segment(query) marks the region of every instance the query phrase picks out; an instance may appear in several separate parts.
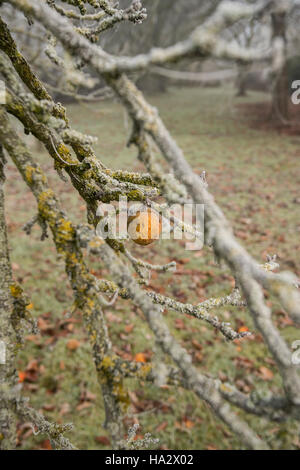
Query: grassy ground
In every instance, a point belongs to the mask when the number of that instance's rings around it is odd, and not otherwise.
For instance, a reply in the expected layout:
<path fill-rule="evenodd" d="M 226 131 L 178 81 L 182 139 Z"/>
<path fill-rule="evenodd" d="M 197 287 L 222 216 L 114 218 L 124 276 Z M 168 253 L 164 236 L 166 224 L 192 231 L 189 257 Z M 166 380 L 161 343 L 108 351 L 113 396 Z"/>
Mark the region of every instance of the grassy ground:
<path fill-rule="evenodd" d="M 268 100 L 266 96 L 253 94 L 244 100 L 233 99 L 231 89 L 193 89 L 171 89 L 167 94 L 149 99 L 160 109 L 163 118 L 196 171 L 206 170 L 210 189 L 232 223 L 237 237 L 261 263 L 267 254 L 277 253 L 283 269 L 292 269 L 300 276 L 299 165 L 299 137 L 281 134 L 276 131 L 255 128 L 246 107 L 236 105 Z M 90 348 L 82 327 L 79 313 L 70 313 L 72 296 L 61 260 L 57 258 L 51 239 L 40 242 L 38 228 L 34 229 L 31 238 L 25 235 L 21 226 L 35 214 L 35 202 L 13 166 L 9 164 L 6 187 L 7 199 L 7 215 L 14 274 L 30 295 L 34 304 L 33 313 L 39 320 L 41 336 L 29 335 L 19 358 L 18 369 L 26 375 L 22 386 L 34 407 L 42 410 L 49 419 L 74 423 L 75 429 L 70 435 L 72 442 L 81 449 L 109 449 L 109 442 L 102 426 L 104 418 L 102 402 L 95 376 Z M 166 312 L 165 317 L 176 337 L 191 353 L 195 364 L 204 373 L 235 384 L 239 389 L 248 393 L 257 386 L 262 390 L 278 390 L 280 380 L 273 362 L 246 311 L 227 308 L 217 313 L 225 320 L 229 320 L 236 329 L 246 326 L 256 334 L 242 342 L 227 344 L 220 335 L 204 324 L 171 312 Z M 147 432 L 160 439 L 161 448 L 186 449 L 240 449 L 239 440 L 212 415 L 207 406 L 189 393 L 180 389 L 161 389 L 128 381 L 133 407 L 127 425 L 138 419 L 141 435 Z M 181 244 L 160 241 L 149 248 L 132 249 L 146 260 L 161 262 L 173 260 L 178 261 L 179 273 L 175 275 L 165 274 L 152 277 L 151 286 L 158 291 L 175 297 L 181 301 L 198 302 L 212 296 L 230 292 L 233 280 L 229 272 L 215 265 L 211 251 L 207 249 L 197 253 L 186 252 Z M 96 149 L 99 159 L 112 168 L 141 169 L 134 150 L 125 147 L 129 132 L 128 123 L 122 109 L 117 103 L 104 102 L 96 105 L 71 105 L 68 111 L 74 128 L 100 137 Z M 130 359 L 141 352 L 150 360 L 154 346 L 153 340 L 140 312 L 120 299 L 115 307 L 105 310 L 110 334 L 119 354 Z M 85 206 L 69 185 L 60 181 L 52 168 L 52 163 L 44 152 L 35 148 L 34 153 L 63 201 L 63 205 L 75 222 L 85 221 Z M 292 422 L 281 425 L 271 424 L 259 419 L 248 418 L 259 434 L 275 448 L 299 448 L 299 428 Z M 268 298 L 273 305 L 275 323 L 289 343 L 300 338 L 298 332 L 277 303 Z M 49 448 L 49 443 L 43 435 L 33 436 L 29 424 L 19 426 L 20 449 Z M 94 273 L 100 277 L 106 276 L 97 259 L 92 259 Z"/>

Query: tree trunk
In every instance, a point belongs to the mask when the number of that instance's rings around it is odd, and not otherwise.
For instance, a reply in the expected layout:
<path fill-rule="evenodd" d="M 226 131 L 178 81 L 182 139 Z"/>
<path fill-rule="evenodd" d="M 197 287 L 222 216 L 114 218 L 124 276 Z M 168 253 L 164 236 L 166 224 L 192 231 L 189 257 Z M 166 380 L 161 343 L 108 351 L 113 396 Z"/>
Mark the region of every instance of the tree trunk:
<path fill-rule="evenodd" d="M 236 94 L 237 97 L 243 97 L 247 96 L 247 84 L 246 80 L 249 69 L 246 64 L 239 64 L 238 66 L 239 70 L 238 75 L 236 82 L 237 91 Z"/>
<path fill-rule="evenodd" d="M 272 37 L 273 59 L 273 68 L 274 78 L 272 104 L 272 119 L 283 122 L 288 121 L 289 117 L 289 95 L 288 84 L 287 55 L 287 41 L 286 37 L 287 19 L 290 3 L 288 0 L 279 0 L 271 16 L 272 20 L 272 28 L 273 32 Z"/>
<path fill-rule="evenodd" d="M 280 120 L 284 122 L 289 120 L 289 98 L 290 96 L 288 90 L 289 83 L 286 62 L 285 64 L 276 80 L 273 92 L 272 115 L 276 120 Z"/>

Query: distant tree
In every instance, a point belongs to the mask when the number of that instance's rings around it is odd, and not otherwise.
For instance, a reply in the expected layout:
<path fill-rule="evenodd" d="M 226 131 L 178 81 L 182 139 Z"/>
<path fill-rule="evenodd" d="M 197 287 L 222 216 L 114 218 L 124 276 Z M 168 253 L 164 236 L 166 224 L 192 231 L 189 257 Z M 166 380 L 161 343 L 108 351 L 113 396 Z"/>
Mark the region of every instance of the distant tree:
<path fill-rule="evenodd" d="M 272 24 L 272 38 L 273 60 L 274 81 L 272 107 L 272 116 L 274 120 L 288 121 L 289 117 L 289 90 L 288 69 L 287 58 L 288 60 L 287 35 L 287 22 L 288 16 L 291 6 L 291 0 L 280 0 L 275 2 L 275 6 L 271 14 Z"/>

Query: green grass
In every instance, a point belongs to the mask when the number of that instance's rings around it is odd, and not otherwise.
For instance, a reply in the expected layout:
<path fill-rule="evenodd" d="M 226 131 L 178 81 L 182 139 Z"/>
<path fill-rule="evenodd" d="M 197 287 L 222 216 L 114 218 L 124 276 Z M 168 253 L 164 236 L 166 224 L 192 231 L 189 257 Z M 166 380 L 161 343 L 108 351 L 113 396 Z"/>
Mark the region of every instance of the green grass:
<path fill-rule="evenodd" d="M 192 89 L 171 89 L 167 94 L 149 98 L 151 102 L 158 107 L 166 124 L 184 151 L 187 159 L 198 172 L 206 169 L 210 190 L 230 220 L 238 237 L 259 262 L 263 262 L 267 253 L 278 253 L 282 269 L 291 269 L 300 275 L 299 205 L 293 202 L 299 195 L 299 138 L 264 130 L 254 129 L 245 110 L 235 106 L 239 103 L 267 101 L 268 96 L 253 94 L 247 99 L 234 99 L 230 88 Z M 30 238 L 23 233 L 22 226 L 36 211 L 35 202 L 13 166 L 9 164 L 6 183 L 8 227 L 14 275 L 23 285 L 34 304 L 33 314 L 47 322 L 41 336 L 27 339 L 19 357 L 18 368 L 24 370 L 32 359 L 39 361 L 31 381 L 24 381 L 23 388 L 33 407 L 42 410 L 49 419 L 74 423 L 75 430 L 68 436 L 80 449 L 98 449 L 110 447 L 96 441 L 94 437 L 107 435 L 102 426 L 104 419 L 102 399 L 96 379 L 90 348 L 78 313 L 72 313 L 71 326 L 63 322 L 71 311 L 72 295 L 62 262 L 57 256 L 51 238 L 41 243 L 39 229 L 35 227 Z M 134 404 L 133 413 L 141 426 L 141 434 L 148 432 L 159 438 L 162 448 L 187 449 L 237 449 L 241 446 L 237 438 L 192 393 L 179 389 L 158 390 L 154 386 L 127 381 Z M 256 386 L 263 390 L 278 391 L 281 382 L 268 352 L 257 334 L 239 344 L 227 344 L 220 335 L 201 322 L 182 316 L 183 326 L 175 328 L 178 314 L 166 311 L 165 318 L 175 336 L 193 356 L 195 365 L 204 373 L 222 379 L 226 378 L 242 390 L 251 392 Z M 206 249 L 199 253 L 186 252 L 181 244 L 161 241 L 148 248 L 129 247 L 137 255 L 155 262 L 176 260 L 182 269 L 193 274 L 152 276 L 151 285 L 163 293 L 182 300 L 196 303 L 209 297 L 229 293 L 233 281 L 228 270 L 215 265 L 212 252 Z M 95 152 L 100 160 L 112 168 L 144 170 L 136 158 L 136 149 L 125 147 L 131 129 L 119 103 L 101 102 L 95 105 L 72 105 L 67 108 L 74 129 L 99 137 Z M 153 338 L 141 314 L 127 302 L 119 300 L 115 306 L 106 310 L 110 335 L 119 353 L 130 357 L 139 352 L 151 353 L 154 347 Z M 33 147 L 34 154 L 49 176 L 50 183 L 58 192 L 64 207 L 74 222 L 85 222 L 85 206 L 70 185 L 60 181 L 47 154 Z M 275 448 L 298 448 L 297 426 L 292 422 L 283 425 L 271 424 L 257 418 L 246 417 L 259 434 Z M 295 327 L 288 322 L 278 303 L 269 299 L 273 303 L 274 319 L 289 344 L 300 337 Z M 246 311 L 228 308 L 216 313 L 237 328 L 245 324 L 255 333 L 251 319 Z M 45 435 L 31 436 L 27 426 L 20 428 L 20 448 L 27 449 L 45 447 Z M 107 274 L 97 259 L 91 259 L 93 269 L 101 278 Z M 274 373 L 273 379 L 266 381 L 258 371 L 265 366 Z M 77 338 L 81 345 L 73 352 L 67 348 L 68 340 Z M 91 393 L 88 407 L 81 407 L 86 391 Z M 126 325 L 135 325 L 130 333 L 125 332 Z"/>

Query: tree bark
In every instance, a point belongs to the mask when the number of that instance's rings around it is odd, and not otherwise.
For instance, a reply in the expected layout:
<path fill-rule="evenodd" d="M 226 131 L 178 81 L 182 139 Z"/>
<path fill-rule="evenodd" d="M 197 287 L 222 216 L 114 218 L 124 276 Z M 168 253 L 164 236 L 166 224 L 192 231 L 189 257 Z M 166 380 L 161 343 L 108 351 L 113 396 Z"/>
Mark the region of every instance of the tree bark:
<path fill-rule="evenodd" d="M 15 367 L 16 339 L 15 332 L 11 321 L 11 317 L 13 310 L 13 298 L 11 294 L 12 278 L 11 266 L 10 264 L 4 208 L 4 195 L 3 191 L 4 179 L 4 156 L 1 144 L 0 147 L 0 336 L 1 346 L 0 369 L 0 450 L 14 449 L 16 442 L 16 420 L 13 411 L 7 407 L 4 400 L 1 399 L 5 392 L 10 395 L 17 383 L 17 375 Z"/>

